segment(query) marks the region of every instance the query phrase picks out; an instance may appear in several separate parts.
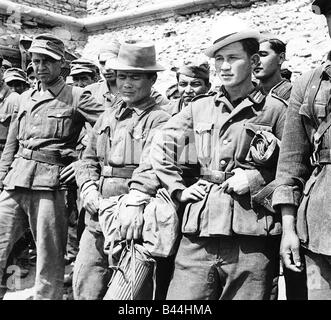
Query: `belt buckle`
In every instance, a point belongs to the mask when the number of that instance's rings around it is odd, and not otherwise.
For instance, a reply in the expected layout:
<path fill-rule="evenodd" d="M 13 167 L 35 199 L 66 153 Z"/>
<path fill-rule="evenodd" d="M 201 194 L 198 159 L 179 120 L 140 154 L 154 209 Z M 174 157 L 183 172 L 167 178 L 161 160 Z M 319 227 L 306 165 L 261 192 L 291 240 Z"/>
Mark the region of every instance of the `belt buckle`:
<path fill-rule="evenodd" d="M 32 160 L 32 156 L 33 150 L 32 150 L 25 148 L 23 150 L 23 157 L 30 160 L 31 158 Z"/>

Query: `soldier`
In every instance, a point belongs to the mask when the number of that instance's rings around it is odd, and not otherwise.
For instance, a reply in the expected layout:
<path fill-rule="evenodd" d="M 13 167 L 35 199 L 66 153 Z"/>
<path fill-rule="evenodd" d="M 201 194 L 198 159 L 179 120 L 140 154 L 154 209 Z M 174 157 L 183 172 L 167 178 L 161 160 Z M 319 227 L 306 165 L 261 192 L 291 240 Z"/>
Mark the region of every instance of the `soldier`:
<path fill-rule="evenodd" d="M 278 255 L 281 227 L 278 217 L 263 206 L 254 203 L 253 198 L 269 181 L 273 180 L 275 172 L 275 160 L 256 163 L 250 145 L 255 135 L 262 131 L 274 134 L 277 138 L 281 138 L 286 107 L 284 102 L 271 96 L 264 96 L 251 80 L 252 72 L 259 60 L 259 33 L 249 27 L 242 21 L 234 17 L 221 17 L 220 21 L 214 28 L 214 42 L 206 51 L 207 56 L 214 58 L 216 71 L 223 82 L 219 92 L 212 95 L 198 96 L 178 114 L 171 118 L 153 140 L 150 157 L 154 171 L 173 199 L 186 205 L 182 222 L 182 237 L 176 257 L 174 273 L 166 299 L 192 300 L 197 299 L 269 299 L 275 270 L 279 264 Z M 174 158 L 185 147 L 187 138 L 194 133 L 194 144 L 200 167 L 200 181 L 186 188 L 180 168 Z M 130 189 L 148 193 L 150 188 L 149 183 L 142 184 L 137 177 L 130 184 Z"/>
<path fill-rule="evenodd" d="M 30 85 L 27 79 L 27 75 L 26 74 L 22 69 L 18 68 L 8 68 L 4 73 L 3 77 L 6 84 L 10 87 L 12 91 L 19 93 L 17 94 L 21 94 L 25 91 L 29 89 Z"/>
<path fill-rule="evenodd" d="M 274 94 L 283 99 L 287 101 L 289 99 L 292 87 L 291 83 L 286 79 L 282 78 L 281 69 L 282 65 L 285 60 L 286 50 L 286 44 L 279 39 L 274 36 L 270 35 L 264 35 L 260 43 L 260 51 L 259 49 L 260 62 L 254 70 L 254 77 L 260 81 L 260 85 L 264 94 L 268 94 L 269 93 Z"/>
<path fill-rule="evenodd" d="M 75 149 L 80 131 L 85 121 L 89 121 L 93 125 L 104 109 L 91 96 L 90 92 L 66 85 L 60 76 L 61 68 L 64 64 L 64 45 L 61 40 L 50 34 L 40 34 L 34 38 L 29 50 L 32 54 L 32 61 L 35 72 L 40 80 L 36 89 L 26 91 L 20 96 L 19 105 L 19 110 L 16 120 L 11 124 L 7 140 L 0 164 L 0 179 L 3 190 L 0 196 L 0 278 L 2 278 L 8 255 L 15 242 L 29 225 L 36 242 L 37 257 L 35 287 L 35 299 L 63 299 L 64 257 L 67 237 L 68 217 L 66 196 L 74 177 L 72 162 L 76 159 Z M 6 284 L 2 283 L 2 295 L 6 290 Z"/>
<path fill-rule="evenodd" d="M 115 108 L 107 109 L 104 116 L 100 118 L 94 127 L 85 152 L 76 173 L 77 182 L 81 190 L 81 194 L 86 212 L 86 227 L 81 238 L 79 251 L 74 268 L 74 298 L 91 300 L 102 299 L 106 293 L 112 270 L 108 269 L 108 258 L 103 251 L 104 238 L 98 220 L 99 198 L 119 195 L 128 192 L 127 182 L 136 168 L 142 168 L 149 154 L 151 140 L 154 130 L 164 124 L 170 116 L 157 106 L 155 100 L 151 95 L 151 89 L 157 78 L 157 72 L 165 70 L 155 60 L 155 49 L 153 44 L 142 42 L 123 43 L 120 48 L 118 58 L 112 61 L 111 68 L 117 72 L 117 85 L 120 97 Z M 128 211 L 128 220 L 130 215 Z"/>
<path fill-rule="evenodd" d="M 88 85 L 95 83 L 97 80 L 97 71 L 98 67 L 91 62 L 87 60 L 83 59 L 76 59 L 71 62 L 70 67 L 71 65 L 70 76 L 72 77 L 73 81 L 73 85 L 78 86 L 83 88 L 87 86 Z"/>
<path fill-rule="evenodd" d="M 27 72 L 26 70 L 28 80 L 30 85 L 30 88 L 35 89 L 37 84 L 38 79 L 37 78 L 34 71 L 33 67 L 32 62 L 30 62 L 27 67 Z"/>
<path fill-rule="evenodd" d="M 106 66 L 106 61 L 117 57 L 120 45 L 120 44 L 116 39 L 103 47 L 100 51 L 98 56 L 99 68 L 103 78 L 102 80 L 87 87 L 87 89 L 91 91 L 96 100 L 100 103 L 106 108 L 112 106 L 115 101 L 118 92 L 116 84 L 116 75 L 115 71 Z"/>
<path fill-rule="evenodd" d="M 176 71 L 177 87 L 179 95 L 179 99 L 172 99 L 170 103 L 165 108 L 172 116 L 180 112 L 184 106 L 187 106 L 190 101 L 196 96 L 200 94 L 204 94 L 208 92 L 211 86 L 209 79 L 209 66 L 207 62 L 199 63 L 195 63 L 189 62 L 184 64 L 179 68 L 172 69 Z"/>
<path fill-rule="evenodd" d="M 331 270 L 330 266 L 331 258 L 331 230 L 329 182 L 330 160 L 330 127 L 331 123 L 330 116 L 331 61 L 327 60 L 323 65 L 303 75 L 295 81 L 292 91 L 285 124 L 276 177 L 277 187 L 273 195 L 273 206 L 280 209 L 282 216 L 283 232 L 280 252 L 285 267 L 295 272 L 305 272 L 307 277 L 308 299 L 331 299 Z M 313 11 L 318 14 L 323 14 L 326 18 L 330 37 L 331 35 L 331 1 L 318 0 L 313 2 Z M 306 266 L 306 272 L 301 270 Z"/>

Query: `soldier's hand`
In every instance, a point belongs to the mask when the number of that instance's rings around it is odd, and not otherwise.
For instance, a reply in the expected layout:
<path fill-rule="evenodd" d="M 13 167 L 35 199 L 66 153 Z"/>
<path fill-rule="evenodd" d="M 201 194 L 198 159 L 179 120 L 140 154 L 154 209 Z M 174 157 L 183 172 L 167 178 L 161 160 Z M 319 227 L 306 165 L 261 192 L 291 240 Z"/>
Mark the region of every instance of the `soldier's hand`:
<path fill-rule="evenodd" d="M 97 189 L 93 186 L 92 186 L 85 191 L 84 190 L 84 195 L 82 199 L 83 203 L 83 207 L 87 210 L 86 211 L 92 215 L 96 214 L 98 212 L 99 206 L 99 200 L 100 194 Z"/>
<path fill-rule="evenodd" d="M 244 169 L 239 168 L 237 168 L 231 171 L 235 174 L 234 175 L 222 183 L 221 187 L 225 193 L 229 193 L 233 192 L 239 195 L 241 195 L 245 194 L 249 192 L 249 182 L 246 174 Z"/>
<path fill-rule="evenodd" d="M 300 243 L 299 239 L 297 235 L 294 231 L 283 232 L 280 248 L 280 254 L 285 267 L 295 272 L 301 272 L 302 270 L 302 265 L 300 255 L 299 253 Z"/>
<path fill-rule="evenodd" d="M 119 219 L 120 230 L 121 238 L 123 239 L 130 240 L 135 239 L 133 240 L 138 240 L 142 238 L 142 232 L 144 220 L 143 219 L 143 213 L 144 205 L 128 205 L 122 209 L 119 213 L 118 219 Z"/>
<path fill-rule="evenodd" d="M 76 162 L 72 162 L 72 163 L 65 167 L 60 171 L 60 178 L 59 178 L 61 183 L 65 183 L 74 182 L 75 180 L 75 168 Z"/>
<path fill-rule="evenodd" d="M 199 180 L 199 181 L 187 188 L 182 191 L 177 191 L 177 192 L 176 196 L 179 202 L 196 201 L 202 200 L 206 194 L 206 192 L 207 182 L 203 180 Z"/>

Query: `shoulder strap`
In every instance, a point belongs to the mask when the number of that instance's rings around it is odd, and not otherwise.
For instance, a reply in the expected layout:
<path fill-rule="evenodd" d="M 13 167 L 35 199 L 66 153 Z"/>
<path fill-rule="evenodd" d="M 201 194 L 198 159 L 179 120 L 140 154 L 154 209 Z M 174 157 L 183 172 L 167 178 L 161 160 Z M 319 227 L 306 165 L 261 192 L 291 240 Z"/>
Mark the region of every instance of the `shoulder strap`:
<path fill-rule="evenodd" d="M 322 81 L 323 67 L 322 65 L 315 69 L 310 78 L 308 82 L 307 89 L 309 90 L 307 102 L 309 110 L 311 114 L 314 114 L 313 109 L 314 104 L 317 93 L 320 87 Z"/>

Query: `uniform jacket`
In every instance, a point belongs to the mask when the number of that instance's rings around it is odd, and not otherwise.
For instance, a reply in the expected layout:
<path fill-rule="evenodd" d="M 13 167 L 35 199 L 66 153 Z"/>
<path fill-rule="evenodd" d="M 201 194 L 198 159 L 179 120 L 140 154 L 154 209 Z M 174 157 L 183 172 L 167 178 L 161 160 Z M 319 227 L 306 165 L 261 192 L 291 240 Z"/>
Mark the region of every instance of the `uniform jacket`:
<path fill-rule="evenodd" d="M 146 170 L 145 164 L 150 151 L 150 143 L 155 131 L 163 125 L 169 118 L 168 114 L 156 106 L 155 98 L 149 97 L 142 101 L 136 108 L 128 108 L 122 100 L 118 101 L 116 107 L 111 109 L 107 109 L 102 117 L 99 118 L 92 131 L 87 148 L 83 154 L 83 158 L 77 169 L 76 178 L 78 185 L 81 186 L 88 181 L 99 181 L 101 169 L 102 165 L 117 167 L 136 166 L 141 165 L 135 170 Z M 150 163 L 148 167 L 150 170 Z"/>
<path fill-rule="evenodd" d="M 324 66 L 321 85 L 317 93 L 312 111 L 308 106 L 309 83 L 313 71 L 307 73 L 298 78 L 294 84 L 291 95 L 280 153 L 276 178 L 278 186 L 273 195 L 273 206 L 276 207 L 283 204 L 299 207 L 303 195 L 306 195 L 305 202 L 309 196 L 309 202 L 302 203 L 302 210 L 298 210 L 297 225 L 298 235 L 305 246 L 315 252 L 331 255 L 331 220 L 330 216 L 331 204 L 329 191 L 331 186 L 330 178 L 331 170 L 330 165 L 325 165 L 321 168 L 314 169 L 310 162 L 310 157 L 314 149 L 313 140 L 313 136 L 322 120 L 330 113 L 331 109 L 330 101 L 331 79 L 331 63 L 329 60 Z M 321 144 L 320 149 L 331 149 L 331 132 L 330 127 L 325 134 Z M 313 190 L 314 196 L 310 195 Z"/>
<path fill-rule="evenodd" d="M 93 125 L 104 110 L 102 106 L 95 101 L 91 96 L 90 92 L 80 88 L 75 88 L 65 84 L 62 78 L 60 78 L 52 87 L 42 94 L 39 89 L 31 89 L 25 92 L 20 96 L 19 103 L 19 111 L 17 117 L 12 123 L 10 127 L 6 144 L 0 163 L 0 181 L 2 181 L 6 189 L 11 190 L 17 187 L 29 188 L 39 190 L 53 190 L 61 187 L 59 180 L 59 174 L 61 166 L 24 158 L 16 155 L 20 146 L 29 150 L 43 151 L 58 155 L 62 159 L 76 159 L 76 154 L 75 149 L 80 132 L 85 121 L 89 122 Z"/>
<path fill-rule="evenodd" d="M 266 97 L 256 90 L 234 108 L 226 97 L 226 91 L 222 90 L 211 96 L 201 96 L 192 102 L 179 113 L 170 119 L 154 139 L 150 156 L 153 168 L 162 185 L 166 187 L 173 198 L 176 191 L 185 189 L 185 184 L 180 171 L 180 166 L 174 160 L 176 152 L 180 153 L 186 145 L 185 140 L 193 135 L 195 149 L 199 164 L 202 168 L 229 172 L 235 168 L 245 169 L 248 177 L 250 193 L 240 196 L 221 192 L 219 185 L 214 184 L 205 198 L 197 203 L 189 203 L 185 210 L 189 216 L 192 209 L 192 218 L 196 219 L 195 224 L 188 218 L 187 224 L 192 224 L 191 233 L 201 236 L 228 235 L 235 233 L 251 235 L 264 235 L 280 233 L 280 219 L 263 207 L 254 208 L 250 197 L 255 194 L 269 182 L 274 179 L 275 168 L 265 168 L 256 166 L 250 159 L 248 155 L 251 140 L 257 130 L 266 130 L 272 132 L 276 137 L 281 138 L 285 116 L 286 104 L 282 101 L 271 96 Z M 130 187 L 146 191 L 137 183 L 132 183 Z M 185 230 L 185 214 L 184 212 L 183 226 Z"/>
<path fill-rule="evenodd" d="M 112 106 L 118 95 L 118 93 L 114 93 L 110 92 L 106 81 L 104 80 L 100 80 L 99 82 L 86 86 L 87 90 L 91 91 L 92 95 L 98 103 L 103 105 L 105 109 L 106 109 Z"/>

